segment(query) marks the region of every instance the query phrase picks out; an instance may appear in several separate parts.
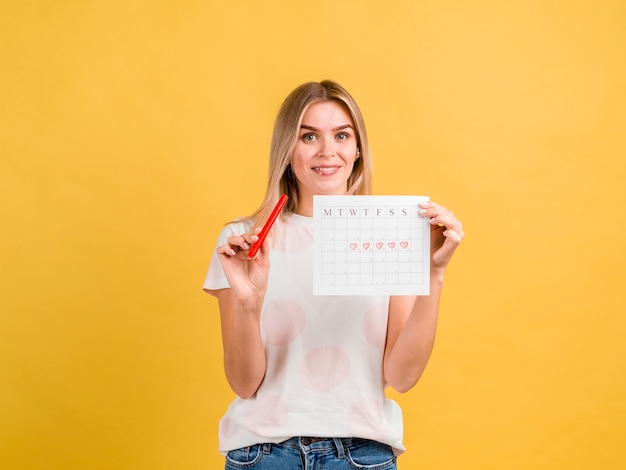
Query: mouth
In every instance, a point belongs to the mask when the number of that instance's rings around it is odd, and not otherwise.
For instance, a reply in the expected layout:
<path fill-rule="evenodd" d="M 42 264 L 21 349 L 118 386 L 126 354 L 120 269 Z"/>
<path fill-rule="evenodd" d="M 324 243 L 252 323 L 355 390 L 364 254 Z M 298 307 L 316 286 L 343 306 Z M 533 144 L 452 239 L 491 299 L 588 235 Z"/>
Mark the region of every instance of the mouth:
<path fill-rule="evenodd" d="M 339 171 L 340 167 L 338 166 L 318 166 L 310 168 L 314 171 L 314 172 L 322 176 L 325 176 L 332 175 Z"/>

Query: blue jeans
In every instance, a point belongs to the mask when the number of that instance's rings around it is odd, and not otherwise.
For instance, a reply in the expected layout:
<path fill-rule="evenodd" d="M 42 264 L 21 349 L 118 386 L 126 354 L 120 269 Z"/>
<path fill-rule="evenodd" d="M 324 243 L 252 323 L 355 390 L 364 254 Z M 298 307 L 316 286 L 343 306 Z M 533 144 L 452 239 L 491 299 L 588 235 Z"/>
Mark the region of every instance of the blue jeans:
<path fill-rule="evenodd" d="M 247 469 L 254 470 L 351 470 L 357 469 L 376 470 L 397 470 L 396 459 L 390 446 L 375 441 L 357 438 L 329 438 L 325 439 L 301 437 L 295 437 L 278 444 L 259 444 L 231 451 L 227 453 L 225 470 Z"/>

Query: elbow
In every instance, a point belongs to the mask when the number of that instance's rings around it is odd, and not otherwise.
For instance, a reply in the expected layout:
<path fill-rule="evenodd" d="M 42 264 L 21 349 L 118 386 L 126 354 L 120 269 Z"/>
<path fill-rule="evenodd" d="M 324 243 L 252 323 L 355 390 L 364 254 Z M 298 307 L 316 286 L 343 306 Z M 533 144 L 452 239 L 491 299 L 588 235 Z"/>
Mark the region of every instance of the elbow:
<path fill-rule="evenodd" d="M 243 399 L 249 399 L 256 395 L 257 391 L 264 379 L 265 375 L 265 362 L 250 364 L 243 363 L 232 360 L 229 356 L 225 355 L 224 362 L 224 368 L 226 379 L 232 391 L 239 397 Z"/>
<path fill-rule="evenodd" d="M 234 390 L 237 396 L 242 399 L 247 399 L 251 398 L 256 394 L 256 390 L 252 391 L 253 390 L 242 390 L 240 391 Z"/>
<path fill-rule="evenodd" d="M 403 384 L 395 386 L 392 385 L 393 390 L 401 394 L 407 393 L 408 391 L 412 389 L 415 384 Z"/>
<path fill-rule="evenodd" d="M 395 391 L 399 393 L 405 393 L 409 391 L 417 384 L 421 377 L 423 372 L 423 368 L 422 370 L 416 370 L 411 373 L 406 373 L 402 374 L 396 373 L 397 374 L 391 373 L 385 374 L 385 380 L 388 385 Z"/>
<path fill-rule="evenodd" d="M 246 399 L 252 398 L 256 393 L 258 389 L 258 385 L 248 384 L 240 384 L 229 381 L 229 384 L 232 390 L 239 398 Z"/>
<path fill-rule="evenodd" d="M 389 383 L 389 384 L 393 389 L 395 391 L 399 393 L 403 394 L 409 391 L 417 384 L 418 380 L 401 380 L 403 381 L 399 381 L 396 383 Z"/>
<path fill-rule="evenodd" d="M 254 397 L 264 378 L 264 374 L 259 377 L 251 376 L 243 376 L 236 374 L 230 377 L 227 373 L 227 380 L 231 389 L 239 398 L 246 399 Z"/>

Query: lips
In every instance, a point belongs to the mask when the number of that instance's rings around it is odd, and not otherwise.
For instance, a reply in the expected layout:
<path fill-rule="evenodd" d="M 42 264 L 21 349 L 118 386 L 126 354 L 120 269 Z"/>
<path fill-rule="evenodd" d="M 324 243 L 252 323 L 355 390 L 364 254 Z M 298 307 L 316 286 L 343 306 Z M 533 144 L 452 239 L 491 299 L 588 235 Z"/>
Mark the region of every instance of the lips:
<path fill-rule="evenodd" d="M 339 171 L 340 167 L 338 166 L 315 166 L 317 167 L 312 167 L 311 169 L 318 174 L 324 176 L 332 175 Z"/>

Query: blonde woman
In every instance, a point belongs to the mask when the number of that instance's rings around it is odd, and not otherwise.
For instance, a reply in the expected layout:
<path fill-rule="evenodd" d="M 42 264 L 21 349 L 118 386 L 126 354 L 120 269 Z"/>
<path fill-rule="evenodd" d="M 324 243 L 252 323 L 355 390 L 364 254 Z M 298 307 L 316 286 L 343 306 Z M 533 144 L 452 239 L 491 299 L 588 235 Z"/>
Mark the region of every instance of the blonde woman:
<path fill-rule="evenodd" d="M 398 405 L 383 394 L 387 384 L 402 393 L 412 388 L 421 377 L 432 351 L 444 274 L 449 262 L 464 235 L 461 224 L 450 211 L 433 201 L 421 204 L 420 214 L 431 222 L 430 296 L 312 296 L 313 195 L 369 195 L 371 159 L 364 120 L 355 101 L 339 83 L 328 81 L 305 83 L 291 92 L 282 105 L 275 122 L 270 157 L 270 173 L 265 201 L 252 215 L 227 225 L 220 235 L 203 288 L 219 300 L 226 379 L 237 396 L 221 420 L 219 430 L 220 451 L 226 455 L 226 469 L 380 469 L 396 469 L 396 456 L 404 451 L 402 415 Z M 247 252 L 258 237 L 259 230 L 283 192 L 290 197 L 272 233 L 252 260 Z"/>

